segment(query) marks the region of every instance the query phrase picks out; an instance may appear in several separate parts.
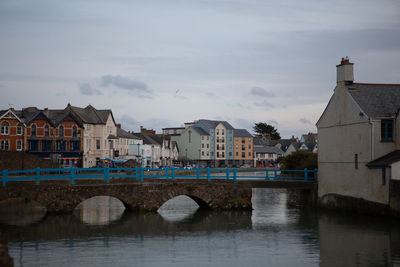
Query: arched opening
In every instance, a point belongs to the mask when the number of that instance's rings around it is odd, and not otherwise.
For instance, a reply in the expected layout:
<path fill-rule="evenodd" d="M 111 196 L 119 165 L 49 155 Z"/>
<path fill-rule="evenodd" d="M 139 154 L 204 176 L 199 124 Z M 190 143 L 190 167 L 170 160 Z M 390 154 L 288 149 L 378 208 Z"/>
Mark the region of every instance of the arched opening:
<path fill-rule="evenodd" d="M 91 198 L 90 198 L 83 201 L 74 209 L 73 214 L 86 224 L 95 225 L 107 225 L 119 220 L 122 216 L 126 208 L 124 203 L 120 200 L 114 197 L 106 196 L 96 196 Z"/>
<path fill-rule="evenodd" d="M 47 211 L 46 207 L 35 201 L 23 198 L 13 198 L 0 201 L 0 224 L 10 225 L 17 226 L 25 226 L 36 223 L 42 220 L 46 215 Z"/>
<path fill-rule="evenodd" d="M 185 220 L 192 217 L 199 209 L 210 209 L 206 202 L 197 197 L 188 195 L 180 195 L 166 201 L 158 210 L 158 212 L 166 221 L 180 221 Z"/>

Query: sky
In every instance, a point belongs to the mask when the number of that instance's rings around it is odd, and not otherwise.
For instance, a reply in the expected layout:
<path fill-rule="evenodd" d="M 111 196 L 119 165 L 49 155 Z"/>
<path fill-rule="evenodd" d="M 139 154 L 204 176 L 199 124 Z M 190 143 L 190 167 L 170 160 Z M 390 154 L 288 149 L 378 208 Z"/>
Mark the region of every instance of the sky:
<path fill-rule="evenodd" d="M 166 127 L 180 127 L 183 123 L 201 119 L 227 120 L 235 127 L 251 130 L 255 122 L 265 122 L 274 125 L 284 138 L 316 131 L 315 124 L 327 104 L 336 84 L 336 65 L 347 55 L 354 64 L 355 82 L 388 83 L 400 83 L 400 0 L 311 0 L 307 1 L 287 0 L 118 0 L 110 1 L 74 0 L 66 1 L 44 0 L 0 0 L 0 109 L 30 107 L 62 109 L 69 103 L 74 106 L 84 107 L 90 104 L 99 109 L 112 109 L 115 119 L 126 130 L 138 131 L 140 126 L 160 130 Z"/>

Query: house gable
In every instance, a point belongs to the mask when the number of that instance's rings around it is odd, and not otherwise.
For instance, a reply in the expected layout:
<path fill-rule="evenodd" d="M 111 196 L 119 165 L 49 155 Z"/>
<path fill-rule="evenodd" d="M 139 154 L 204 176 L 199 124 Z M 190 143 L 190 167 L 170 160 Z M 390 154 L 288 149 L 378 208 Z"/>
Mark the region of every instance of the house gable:
<path fill-rule="evenodd" d="M 332 126 L 353 124 L 358 123 L 363 123 L 368 122 L 369 118 L 367 114 L 360 107 L 350 94 L 347 87 L 340 85 L 336 87 L 335 92 L 331 98 L 326 108 L 317 123 L 317 127 L 320 128 L 332 127 Z"/>

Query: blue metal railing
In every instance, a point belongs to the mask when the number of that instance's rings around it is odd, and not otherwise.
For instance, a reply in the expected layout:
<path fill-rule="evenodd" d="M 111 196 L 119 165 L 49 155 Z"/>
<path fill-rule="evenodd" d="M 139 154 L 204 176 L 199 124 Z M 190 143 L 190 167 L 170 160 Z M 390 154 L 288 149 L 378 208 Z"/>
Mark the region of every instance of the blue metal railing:
<path fill-rule="evenodd" d="M 205 179 L 209 182 L 213 179 L 222 179 L 233 180 L 234 184 L 239 180 L 261 180 L 292 180 L 317 181 L 317 169 L 311 170 L 306 169 L 302 170 L 257 169 L 203 168 L 188 169 L 172 168 L 167 167 L 163 169 L 152 169 L 140 167 L 132 168 L 112 168 L 108 167 L 100 168 L 75 168 L 59 168 L 43 169 L 39 168 L 28 170 L 20 170 L 12 171 L 4 170 L 0 172 L 2 185 L 5 186 L 8 182 L 21 181 L 35 181 L 38 185 L 43 180 L 52 180 L 59 179 L 70 180 L 71 184 L 74 184 L 76 179 L 102 178 L 105 182 L 110 183 L 111 178 L 133 178 L 142 182 L 147 178 L 159 178 L 173 181 L 180 178 L 192 178 L 198 180 Z M 156 174 L 154 171 L 158 171 Z"/>

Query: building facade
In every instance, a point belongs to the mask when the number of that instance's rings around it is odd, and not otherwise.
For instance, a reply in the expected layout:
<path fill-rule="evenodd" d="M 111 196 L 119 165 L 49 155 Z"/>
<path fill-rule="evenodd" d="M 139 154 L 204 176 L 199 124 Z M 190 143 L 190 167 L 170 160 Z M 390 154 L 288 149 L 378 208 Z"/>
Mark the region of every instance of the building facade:
<path fill-rule="evenodd" d="M 0 150 L 15 151 L 22 151 L 26 149 L 24 149 L 25 139 L 25 126 L 23 120 L 19 117 L 21 116 L 20 112 L 11 108 L 9 109 L 0 111 Z"/>
<path fill-rule="evenodd" d="M 235 166 L 239 167 L 242 166 L 253 167 L 253 137 L 247 130 L 243 129 L 235 129 L 234 132 L 234 152 Z"/>
<path fill-rule="evenodd" d="M 318 133 L 318 194 L 323 203 L 327 203 L 337 197 L 343 196 L 386 205 L 390 203 L 391 196 L 390 187 L 391 182 L 400 180 L 400 153 L 396 152 L 400 150 L 400 122 L 398 118 L 400 105 L 400 84 L 367 84 L 354 82 L 353 65 L 346 57 L 337 67 L 337 84 L 333 94 L 325 110 L 317 123 Z"/>

